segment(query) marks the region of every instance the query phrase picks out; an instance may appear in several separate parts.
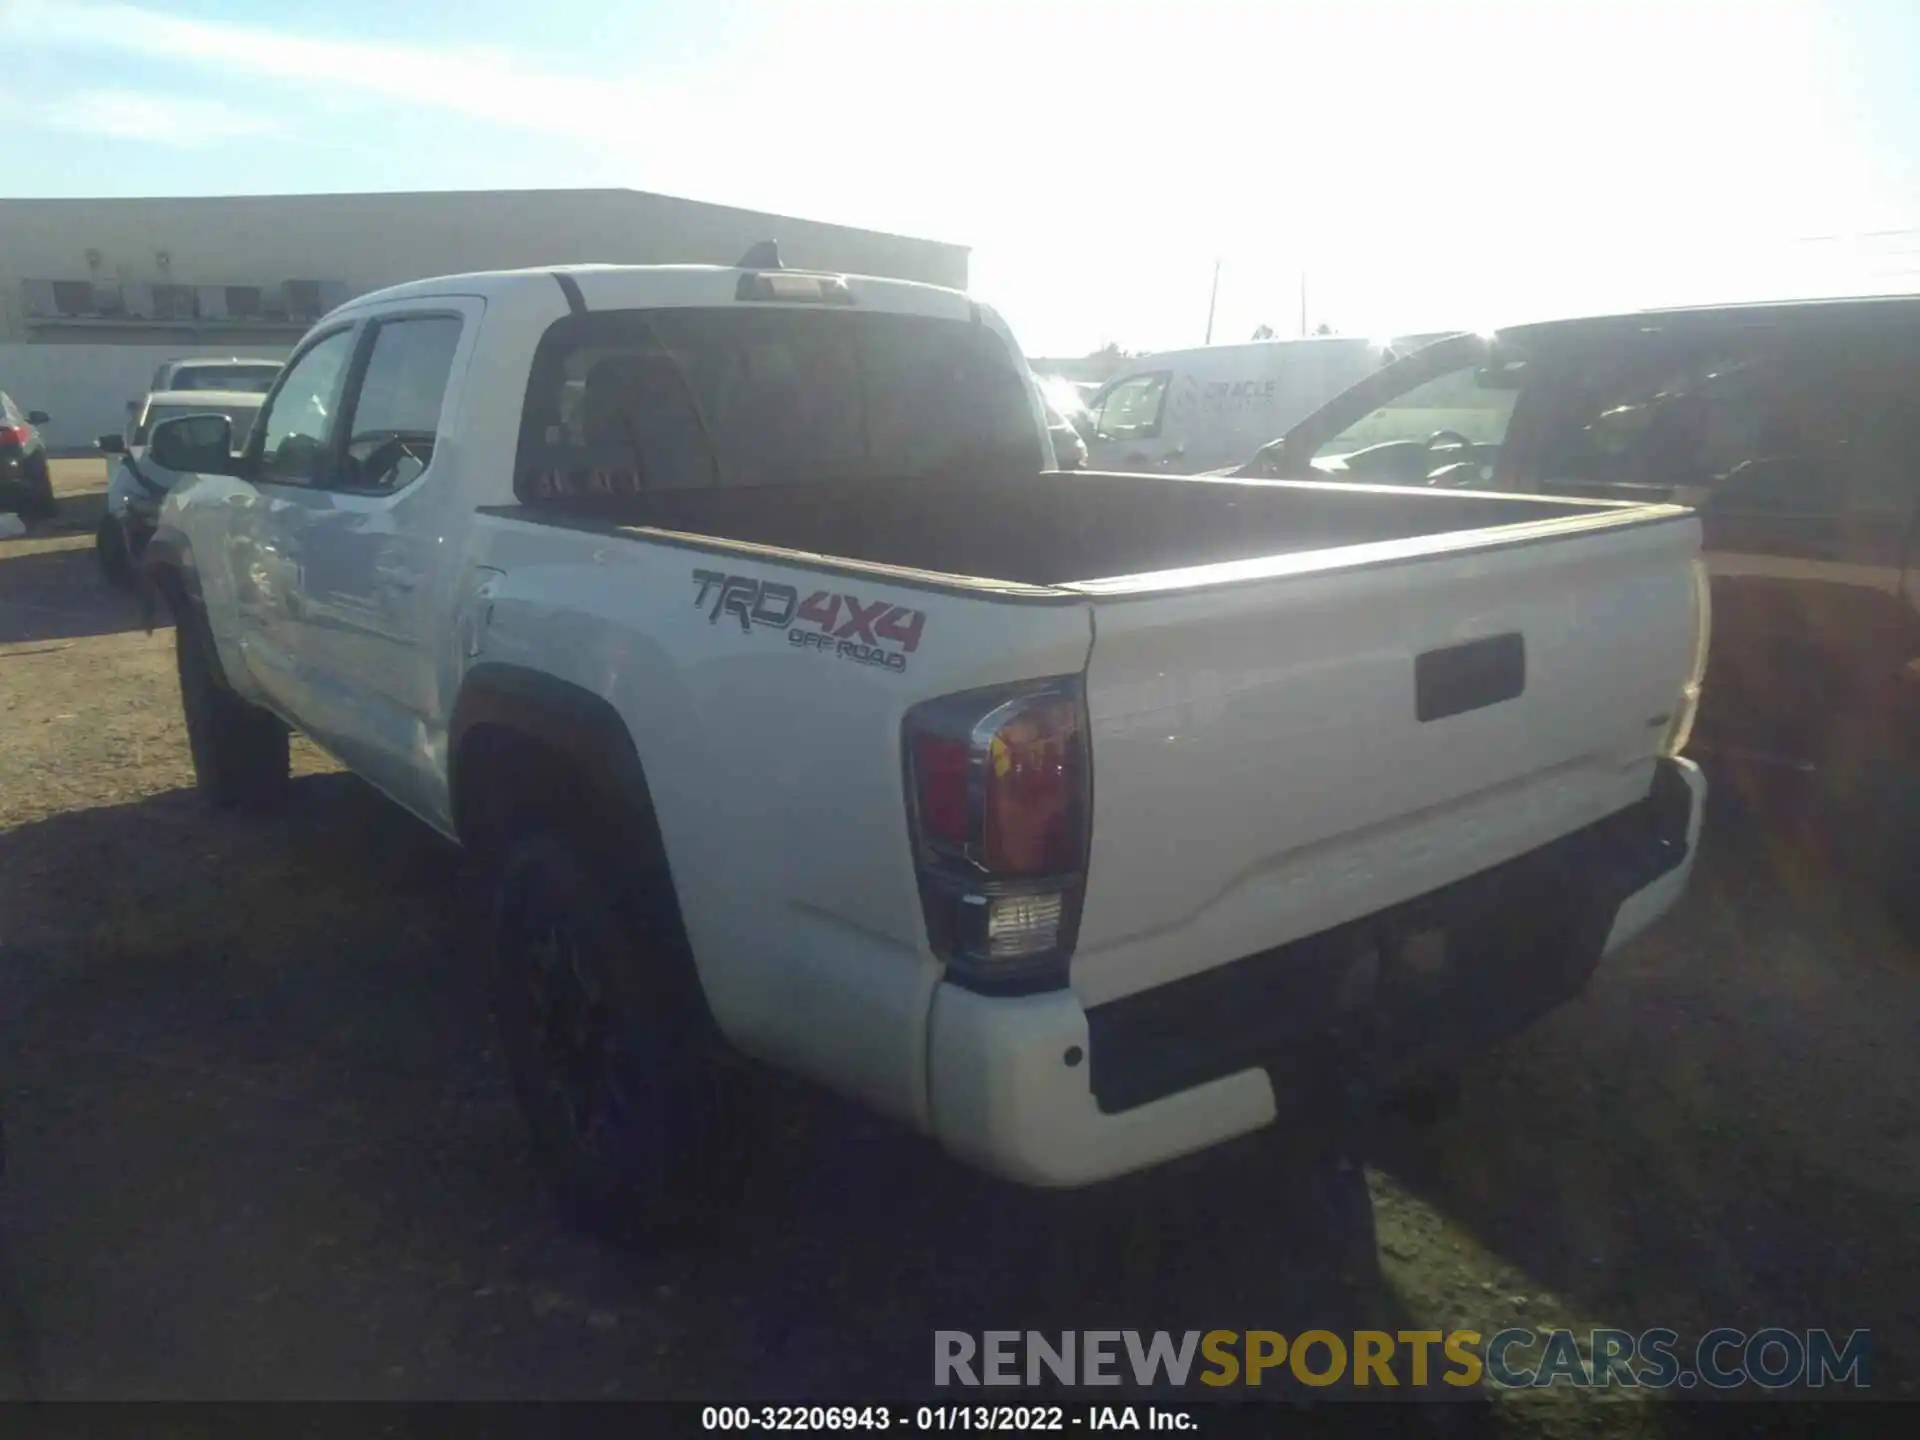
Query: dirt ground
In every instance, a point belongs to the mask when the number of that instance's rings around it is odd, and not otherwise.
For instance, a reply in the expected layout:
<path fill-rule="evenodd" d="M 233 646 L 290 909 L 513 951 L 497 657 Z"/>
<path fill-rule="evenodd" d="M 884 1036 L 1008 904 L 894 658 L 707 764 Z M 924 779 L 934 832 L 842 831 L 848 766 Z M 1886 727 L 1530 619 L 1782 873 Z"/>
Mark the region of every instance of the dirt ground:
<path fill-rule="evenodd" d="M 0 1201 L 0 1397 L 739 1398 L 913 1395 L 927 1384 L 934 1328 L 1501 1328 L 1505 1325 L 1871 1329 L 1874 1393 L 1911 1396 L 1920 1366 L 1920 960 L 1810 844 L 1786 842 L 1730 807 L 1717 807 L 1692 895 L 1664 927 L 1609 963 L 1586 995 L 1468 1073 L 1460 1109 L 1431 1128 L 1380 1127 L 1353 1140 L 1359 1162 L 1296 1163 L 1277 1132 L 1095 1192 L 1036 1195 L 973 1176 L 915 1139 L 794 1083 L 768 1086 L 765 1143 L 742 1206 L 697 1240 L 651 1252 L 600 1246 L 561 1227 L 535 1183 L 492 1045 L 459 856 L 303 744 L 292 812 L 274 821 L 211 818 L 196 805 L 174 690 L 171 632 L 143 633 L 136 605 L 103 589 L 90 554 L 99 465 L 57 463 L 64 517 L 49 531 L 0 544 L 0 1092 L 11 1150 Z M 1685 1430 L 1681 1410 L 1641 1396 L 1486 1391 L 1474 1396 L 1511 1433 Z"/>

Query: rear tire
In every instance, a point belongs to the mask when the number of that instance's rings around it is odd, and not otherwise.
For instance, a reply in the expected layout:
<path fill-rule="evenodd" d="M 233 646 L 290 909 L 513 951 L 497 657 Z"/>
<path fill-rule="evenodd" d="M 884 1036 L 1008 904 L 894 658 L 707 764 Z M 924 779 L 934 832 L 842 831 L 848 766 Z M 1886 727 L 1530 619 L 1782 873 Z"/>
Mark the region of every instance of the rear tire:
<path fill-rule="evenodd" d="M 23 520 L 45 520 L 54 518 L 58 512 L 58 505 L 53 492 L 47 459 L 42 454 L 27 481 L 26 494 L 19 512 Z"/>
<path fill-rule="evenodd" d="M 199 794 L 216 809 L 268 809 L 283 799 L 288 786 L 290 770 L 289 733 L 276 716 L 237 697 L 221 676 L 200 616 L 189 611 L 176 615 L 176 659 L 183 708 Z"/>
<path fill-rule="evenodd" d="M 1461 1105 L 1463 1088 L 1458 1071 L 1444 1070 L 1420 1074 L 1410 1078 L 1388 1094 L 1386 1108 L 1393 1118 L 1411 1127 L 1426 1128 L 1443 1123 L 1457 1113 Z"/>
<path fill-rule="evenodd" d="M 1890 918 L 1909 939 L 1920 940 L 1920 752 L 1916 752 L 1914 736 L 1920 717 L 1905 696 L 1888 706 L 1871 701 L 1855 702 L 1834 721 L 1817 777 L 1820 788 L 1821 816 L 1831 836 L 1830 851 L 1838 863 L 1883 900 Z"/>
<path fill-rule="evenodd" d="M 1866 872 L 1883 899 L 1894 923 L 1907 939 L 1920 945 L 1920 766 L 1895 760 L 1886 762 L 1876 777 L 1879 781 L 1867 843 L 1873 848 L 1865 863 Z"/>
<path fill-rule="evenodd" d="M 102 517 L 96 532 L 96 554 L 102 573 L 108 584 L 117 589 L 128 590 L 135 588 L 136 575 L 123 526 L 112 515 Z"/>
<path fill-rule="evenodd" d="M 493 945 L 493 1010 L 540 1168 L 572 1220 L 590 1230 L 625 1237 L 658 1227 L 683 1225 L 724 1205 L 736 1186 L 744 1153 L 738 1082 L 708 1018 L 678 936 L 636 917 L 646 906 L 620 903 L 632 883 L 615 888 L 590 860 L 591 852 L 558 829 L 539 828 L 508 844 L 496 874 Z"/>

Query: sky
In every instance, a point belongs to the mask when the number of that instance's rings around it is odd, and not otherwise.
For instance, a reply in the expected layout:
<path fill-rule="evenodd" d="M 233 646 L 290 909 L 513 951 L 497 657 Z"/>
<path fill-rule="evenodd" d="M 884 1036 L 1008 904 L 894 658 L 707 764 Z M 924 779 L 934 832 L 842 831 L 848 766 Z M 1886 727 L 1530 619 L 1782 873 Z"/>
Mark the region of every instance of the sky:
<path fill-rule="evenodd" d="M 45 197 L 618 185 L 971 245 L 972 289 L 1006 315 L 1030 355 L 1078 355 L 1111 341 L 1137 351 L 1202 342 L 1212 303 L 1214 340 L 1246 339 L 1263 322 L 1284 336 L 1307 323 L 1373 336 L 1649 304 L 1920 287 L 1920 4 L 1913 0 L 1465 0 L 1185 1 L 847 0 L 330 0 L 324 5 L 251 0 L 0 0 L 0 37 L 11 73 L 0 93 L 0 194 Z"/>

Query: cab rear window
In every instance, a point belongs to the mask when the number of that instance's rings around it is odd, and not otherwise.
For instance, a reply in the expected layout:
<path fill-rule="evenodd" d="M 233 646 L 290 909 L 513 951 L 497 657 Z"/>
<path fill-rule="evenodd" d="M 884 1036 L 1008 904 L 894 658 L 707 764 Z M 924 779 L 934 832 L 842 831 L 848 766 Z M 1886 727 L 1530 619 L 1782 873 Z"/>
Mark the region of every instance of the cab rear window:
<path fill-rule="evenodd" d="M 550 328 L 537 352 L 523 412 L 515 487 L 522 500 L 546 501 L 697 488 L 740 488 L 857 480 L 909 480 L 976 464 L 1042 466 L 1041 441 L 1017 359 L 996 333 L 981 325 L 915 315 L 744 308 L 603 312 L 567 317 Z"/>

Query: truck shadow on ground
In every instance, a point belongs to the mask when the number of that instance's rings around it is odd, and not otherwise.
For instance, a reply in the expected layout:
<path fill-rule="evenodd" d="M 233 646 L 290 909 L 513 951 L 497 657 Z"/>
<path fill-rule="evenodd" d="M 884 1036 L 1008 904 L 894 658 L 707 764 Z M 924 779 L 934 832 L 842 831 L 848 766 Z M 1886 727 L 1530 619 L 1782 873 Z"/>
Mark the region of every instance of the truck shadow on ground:
<path fill-rule="evenodd" d="M 1290 1162 L 1273 1133 L 1107 1188 L 1051 1195 L 1004 1186 L 950 1162 L 928 1143 L 794 1082 L 764 1083 L 757 1159 L 738 1207 L 670 1247 L 609 1247 L 563 1228 L 535 1182 L 486 1013 L 475 910 L 456 852 L 351 778 L 335 774 L 297 780 L 289 815 L 272 823 L 208 817 L 187 791 L 53 818 L 0 835 L 0 1055 L 14 1159 L 0 1199 L 49 1393 L 58 1396 L 521 1398 L 619 1396 L 770 1398 L 925 1395 L 937 1329 L 1389 1329 L 1408 1323 L 1380 1278 L 1364 1170 L 1336 1158 Z"/>
<path fill-rule="evenodd" d="M 1818 849 L 1760 807 L 1711 810 L 1692 899 L 1659 930 L 1608 963 L 1585 996 L 1470 1072 L 1459 1112 L 1434 1130 L 1402 1134 L 1375 1155 L 1383 1171 L 1513 1266 L 1533 1305 L 1482 1324 L 1542 1325 L 1539 1291 L 1583 1324 L 1679 1330 L 1687 1344 L 1711 1327 L 1870 1330 L 1873 1393 L 1907 1397 L 1920 1379 L 1920 1312 L 1909 1279 L 1920 1270 L 1919 1068 L 1911 1038 L 1920 1031 L 1920 969 L 1871 896 L 1825 866 Z"/>
<path fill-rule="evenodd" d="M 92 531 L 94 521 L 74 518 L 74 510 L 88 502 L 98 509 L 95 497 L 62 500 L 62 519 L 39 526 L 26 538 L 0 542 L 0 645 L 63 641 L 146 628 L 138 597 L 109 587 L 90 545 L 43 548 L 33 542 Z M 169 623 L 163 608 L 155 624 Z"/>

